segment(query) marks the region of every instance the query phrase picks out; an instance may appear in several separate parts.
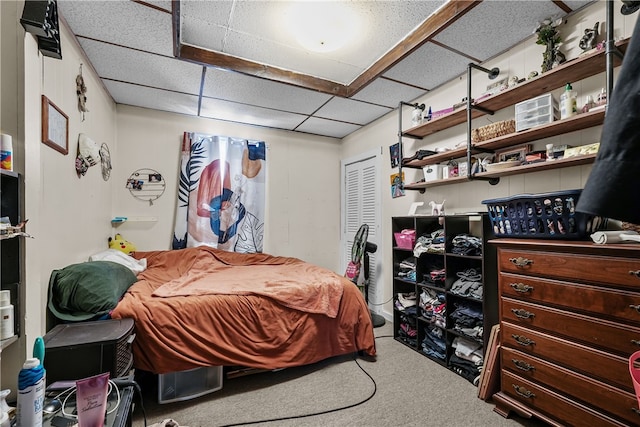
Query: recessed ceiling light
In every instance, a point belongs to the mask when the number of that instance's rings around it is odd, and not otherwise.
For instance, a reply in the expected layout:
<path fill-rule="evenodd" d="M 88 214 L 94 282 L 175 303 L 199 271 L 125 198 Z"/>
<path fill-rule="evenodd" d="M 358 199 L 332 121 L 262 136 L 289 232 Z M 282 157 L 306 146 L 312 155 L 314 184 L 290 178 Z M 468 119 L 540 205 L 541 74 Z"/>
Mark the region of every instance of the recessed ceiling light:
<path fill-rule="evenodd" d="M 360 18 L 354 10 L 348 6 L 348 2 L 336 1 L 294 1 L 288 11 L 286 23 L 291 33 L 299 44 L 306 49 L 315 52 L 331 52 L 349 44 L 357 38 L 360 28 Z"/>

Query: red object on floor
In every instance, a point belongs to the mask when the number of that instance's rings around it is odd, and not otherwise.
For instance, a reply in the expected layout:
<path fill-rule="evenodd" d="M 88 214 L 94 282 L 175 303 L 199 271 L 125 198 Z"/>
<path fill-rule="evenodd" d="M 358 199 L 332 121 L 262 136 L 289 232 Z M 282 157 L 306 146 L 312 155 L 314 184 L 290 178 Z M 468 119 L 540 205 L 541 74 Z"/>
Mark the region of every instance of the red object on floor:
<path fill-rule="evenodd" d="M 636 396 L 638 400 L 639 408 L 640 406 L 640 361 L 636 364 L 636 360 L 640 359 L 640 351 L 633 353 L 629 358 L 629 368 L 630 374 L 632 378 L 634 388 Z"/>

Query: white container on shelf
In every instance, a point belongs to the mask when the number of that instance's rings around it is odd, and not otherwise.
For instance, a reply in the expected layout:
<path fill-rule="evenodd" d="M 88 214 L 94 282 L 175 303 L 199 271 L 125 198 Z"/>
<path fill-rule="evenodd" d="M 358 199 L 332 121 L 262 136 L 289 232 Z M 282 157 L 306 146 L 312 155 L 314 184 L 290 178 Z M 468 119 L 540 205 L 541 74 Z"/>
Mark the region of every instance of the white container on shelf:
<path fill-rule="evenodd" d="M 0 167 L 6 170 L 13 171 L 13 153 L 12 136 L 7 134 L 0 134 Z"/>
<path fill-rule="evenodd" d="M 427 182 L 442 179 L 442 172 L 444 168 L 444 165 L 427 165 L 423 167 L 424 178 L 426 183 Z"/>
<path fill-rule="evenodd" d="M 515 105 L 515 110 L 516 132 L 528 129 L 537 126 L 555 121 L 559 116 L 558 104 L 550 92 L 543 95 L 520 102 Z"/>
<path fill-rule="evenodd" d="M 14 328 L 14 306 L 10 302 L 10 290 L 2 290 L 0 293 L 0 339 L 3 340 L 11 337 L 15 335 Z"/>

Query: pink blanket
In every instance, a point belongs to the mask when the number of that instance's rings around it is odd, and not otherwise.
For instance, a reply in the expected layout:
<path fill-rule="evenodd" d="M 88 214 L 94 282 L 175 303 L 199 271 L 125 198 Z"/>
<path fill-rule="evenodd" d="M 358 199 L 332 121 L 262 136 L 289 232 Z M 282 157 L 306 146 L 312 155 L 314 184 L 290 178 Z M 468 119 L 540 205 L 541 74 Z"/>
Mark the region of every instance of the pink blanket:
<path fill-rule="evenodd" d="M 152 293 L 156 297 L 170 297 L 204 295 L 257 295 L 270 298 L 286 307 L 309 313 L 323 314 L 331 318 L 336 318 L 343 293 L 343 282 L 341 277 L 329 270 L 295 259 L 282 258 L 283 264 L 230 265 L 224 262 L 219 262 L 219 258 L 207 256 L 196 259 L 189 270 L 183 275 L 163 284 Z"/>

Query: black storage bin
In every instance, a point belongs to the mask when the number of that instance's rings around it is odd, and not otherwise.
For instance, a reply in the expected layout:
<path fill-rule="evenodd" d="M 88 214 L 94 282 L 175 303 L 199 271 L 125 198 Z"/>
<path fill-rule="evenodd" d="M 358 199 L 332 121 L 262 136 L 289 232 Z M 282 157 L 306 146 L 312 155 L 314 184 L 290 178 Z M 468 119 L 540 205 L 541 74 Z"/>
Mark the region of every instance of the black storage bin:
<path fill-rule="evenodd" d="M 577 212 L 575 209 L 582 190 L 578 189 L 536 194 L 524 194 L 501 198 L 485 200 L 481 202 L 487 205 L 489 216 L 495 235 L 499 237 L 579 240 L 587 238 L 589 234 L 597 230 L 601 222 L 600 218 Z"/>
<path fill-rule="evenodd" d="M 52 329 L 44 336 L 45 350 L 44 365 L 47 377 L 47 385 L 57 381 L 76 380 L 108 372 L 112 378 L 128 375 L 133 363 L 133 357 L 131 345 L 135 336 L 133 319 L 111 319 L 107 320 L 61 324 Z"/>

